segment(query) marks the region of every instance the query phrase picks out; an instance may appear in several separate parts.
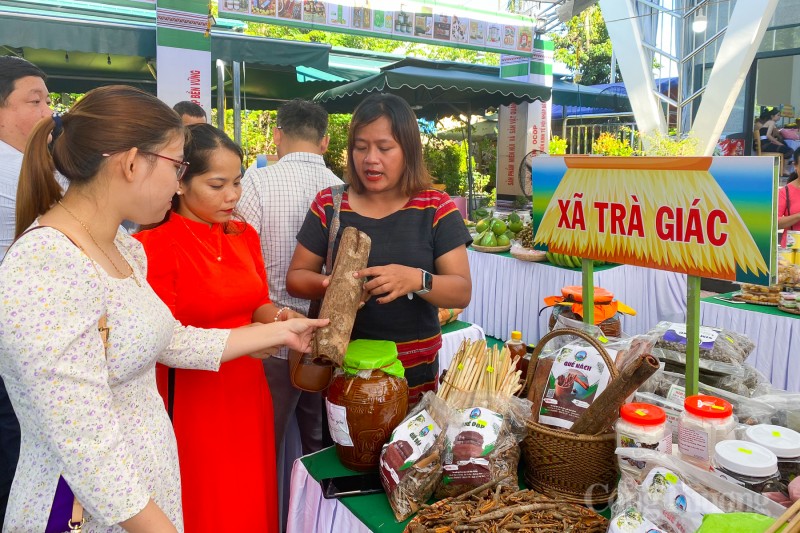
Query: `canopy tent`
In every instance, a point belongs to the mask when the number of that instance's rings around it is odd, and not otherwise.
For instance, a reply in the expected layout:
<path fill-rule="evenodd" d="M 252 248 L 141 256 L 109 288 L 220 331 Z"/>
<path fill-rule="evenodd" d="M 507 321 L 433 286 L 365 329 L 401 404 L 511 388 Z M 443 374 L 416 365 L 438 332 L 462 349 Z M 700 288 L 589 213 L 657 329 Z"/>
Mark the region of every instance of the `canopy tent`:
<path fill-rule="evenodd" d="M 24 57 L 43 69 L 48 74 L 48 88 L 55 92 L 85 92 L 97 86 L 120 83 L 132 85 L 156 93 L 156 24 L 150 20 L 135 20 L 76 13 L 65 13 L 2 5 L 0 9 L 0 54 L 16 54 Z M 284 100 L 297 97 L 311 97 L 318 92 L 341 83 L 347 79 L 326 73 L 330 45 L 254 37 L 212 29 L 211 36 L 211 60 L 238 61 L 246 65 L 243 89 L 250 102 L 262 109 L 274 109 Z M 212 84 L 216 93 L 216 71 L 212 70 Z M 232 97 L 232 88 L 229 82 L 225 87 L 226 93 Z M 133 10 L 141 13 L 147 10 Z"/>
<path fill-rule="evenodd" d="M 401 97 L 414 109 L 419 117 L 436 120 L 441 117 L 466 115 L 468 143 L 468 189 L 470 210 L 473 204 L 473 181 L 471 150 L 471 116 L 476 112 L 483 114 L 487 108 L 516 103 L 550 99 L 551 91 L 548 87 L 504 79 L 481 73 L 482 66 L 445 62 L 436 62 L 413 59 L 406 59 L 382 68 L 380 73 L 319 93 L 314 99 L 330 112 L 339 113 L 351 113 L 366 95 L 374 93 L 390 93 Z"/>
<path fill-rule="evenodd" d="M 522 82 L 511 81 L 469 70 L 470 65 L 416 60 L 403 60 L 382 68 L 380 73 L 321 92 L 313 98 L 332 113 L 351 113 L 355 107 L 367 94 L 388 92 L 402 97 L 414 108 L 418 116 L 429 119 L 484 111 L 488 108 L 515 103 L 550 99 L 551 92 L 549 88 Z"/>

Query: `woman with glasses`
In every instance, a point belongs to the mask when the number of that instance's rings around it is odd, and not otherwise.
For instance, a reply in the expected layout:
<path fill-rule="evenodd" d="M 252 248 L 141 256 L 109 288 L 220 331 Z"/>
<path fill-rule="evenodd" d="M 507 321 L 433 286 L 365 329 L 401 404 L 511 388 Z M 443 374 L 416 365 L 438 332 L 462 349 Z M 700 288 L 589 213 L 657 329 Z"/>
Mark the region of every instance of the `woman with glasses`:
<path fill-rule="evenodd" d="M 208 124 L 189 126 L 190 136 L 184 154 L 190 166 L 179 183 L 172 210 L 163 224 L 134 236 L 143 243 L 148 261 L 148 282 L 182 324 L 201 327 L 239 327 L 255 321 L 274 322 L 301 315 L 271 303 L 258 235 L 252 227 L 235 219 L 235 208 L 241 195 L 242 151 L 224 132 Z M 272 400 L 261 362 L 250 357 L 223 363 L 217 373 L 157 366 L 157 382 L 175 430 L 180 461 L 185 528 L 190 532 L 278 531 L 278 502 Z M 206 438 L 211 427 L 215 438 Z"/>
<path fill-rule="evenodd" d="M 21 426 L 23 444 L 4 523 L 8 531 L 64 531 L 75 516 L 85 521 L 83 531 L 175 532 L 184 531 L 177 449 L 173 430 L 156 387 L 154 367 L 157 361 L 169 366 L 217 371 L 221 364 L 247 354 L 263 358 L 281 345 L 307 351 L 313 329 L 328 322 L 297 319 L 233 329 L 203 329 L 181 325 L 147 282 L 147 261 L 142 246 L 119 227 L 123 219 L 147 225 L 164 219 L 186 167 L 183 156 L 186 133 L 177 114 L 152 95 L 131 87 L 109 86 L 90 91 L 65 116 L 42 119 L 30 136 L 23 160 L 17 204 L 17 238 L 0 266 L 0 371 Z M 53 175 L 56 168 L 70 183 L 63 197 Z M 210 423 L 205 438 L 213 440 L 218 430 Z M 216 523 L 224 523 L 228 515 L 220 513 Z"/>

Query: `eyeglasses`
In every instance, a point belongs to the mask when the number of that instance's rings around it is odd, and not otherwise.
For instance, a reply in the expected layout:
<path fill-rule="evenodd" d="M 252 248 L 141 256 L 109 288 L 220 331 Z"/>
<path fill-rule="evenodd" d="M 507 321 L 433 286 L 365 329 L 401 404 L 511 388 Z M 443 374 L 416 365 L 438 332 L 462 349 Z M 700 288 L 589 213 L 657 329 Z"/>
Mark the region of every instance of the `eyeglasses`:
<path fill-rule="evenodd" d="M 184 176 L 187 170 L 190 163 L 186 161 L 182 161 L 175 159 L 156 153 L 143 151 L 139 151 L 140 154 L 153 156 L 170 161 L 171 162 L 176 165 L 176 177 L 179 182 Z"/>
<path fill-rule="evenodd" d="M 176 167 L 176 178 L 179 182 L 183 178 L 187 170 L 190 163 L 186 161 L 182 161 L 175 159 L 159 154 L 151 152 L 144 151 L 140 151 L 137 153 L 144 155 L 148 155 L 157 157 L 172 162 Z M 109 157 L 114 154 L 119 152 L 114 152 L 112 153 L 102 153 L 101 155 L 104 157 Z"/>

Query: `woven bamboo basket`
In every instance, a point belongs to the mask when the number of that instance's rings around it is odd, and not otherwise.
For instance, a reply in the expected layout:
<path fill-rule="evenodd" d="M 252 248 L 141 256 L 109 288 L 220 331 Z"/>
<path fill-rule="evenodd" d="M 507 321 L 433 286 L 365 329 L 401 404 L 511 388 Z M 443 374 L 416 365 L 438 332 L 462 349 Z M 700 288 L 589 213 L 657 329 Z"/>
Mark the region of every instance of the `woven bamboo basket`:
<path fill-rule="evenodd" d="M 585 505 L 604 505 L 615 495 L 619 471 L 615 454 L 616 438 L 614 432 L 596 436 L 575 434 L 563 429 L 549 427 L 535 422 L 527 422 L 527 435 L 521 444 L 524 461 L 524 476 L 528 486 L 540 492 Z M 536 361 L 547 343 L 558 336 L 569 336 L 581 339 L 597 350 L 603 357 L 610 370 L 611 380 L 619 376 L 616 367 L 602 346 L 593 338 L 576 329 L 566 328 L 552 331 L 541 338 L 532 355 L 532 361 Z M 530 363 L 525 383 L 529 389 L 528 400 L 535 392 L 530 388 L 536 365 Z"/>

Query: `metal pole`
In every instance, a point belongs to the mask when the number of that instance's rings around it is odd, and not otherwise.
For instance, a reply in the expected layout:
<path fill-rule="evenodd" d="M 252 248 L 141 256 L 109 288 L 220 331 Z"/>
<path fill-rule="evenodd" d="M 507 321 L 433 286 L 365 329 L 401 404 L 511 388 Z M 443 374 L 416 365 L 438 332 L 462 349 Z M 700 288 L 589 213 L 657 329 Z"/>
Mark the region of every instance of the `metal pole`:
<path fill-rule="evenodd" d="M 225 122 L 225 62 L 219 58 L 216 63 L 217 71 L 217 127 L 224 130 Z"/>
<path fill-rule="evenodd" d="M 241 145 L 241 85 L 240 62 L 235 61 L 232 63 L 233 71 L 232 75 L 233 81 L 233 114 L 234 136 L 234 142 L 239 145 Z"/>
<path fill-rule="evenodd" d="M 467 155 L 468 179 L 468 217 L 470 212 L 478 207 L 473 205 L 474 199 L 474 181 L 472 163 L 472 145 L 471 122 L 471 103 L 467 108 L 467 142 L 468 146 Z"/>

